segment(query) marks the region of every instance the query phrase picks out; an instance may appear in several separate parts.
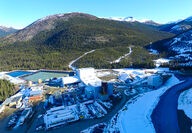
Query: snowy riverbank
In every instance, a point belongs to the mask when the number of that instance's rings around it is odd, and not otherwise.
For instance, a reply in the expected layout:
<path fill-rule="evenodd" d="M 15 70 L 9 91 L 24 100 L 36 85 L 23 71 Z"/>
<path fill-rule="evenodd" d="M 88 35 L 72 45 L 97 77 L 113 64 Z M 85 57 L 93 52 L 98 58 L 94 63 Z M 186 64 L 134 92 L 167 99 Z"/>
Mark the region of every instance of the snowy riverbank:
<path fill-rule="evenodd" d="M 191 112 L 192 106 L 192 88 L 189 89 L 181 93 L 181 95 L 179 97 L 178 104 L 178 108 L 179 110 L 183 110 L 187 116 L 191 119 L 192 119 L 192 110 Z"/>
<path fill-rule="evenodd" d="M 111 121 L 108 127 L 108 130 L 112 132 L 115 131 L 119 130 L 121 133 L 125 133 L 129 132 L 134 133 L 141 132 L 150 133 L 155 132 L 151 119 L 151 116 L 152 112 L 158 103 L 161 95 L 167 90 L 171 87 L 181 82 L 173 75 L 172 76 L 167 82 L 165 82 L 167 83 L 157 90 L 156 90 L 139 95 L 127 102 L 127 103 L 122 110 L 120 110 L 118 114 L 114 116 L 114 117 Z"/>

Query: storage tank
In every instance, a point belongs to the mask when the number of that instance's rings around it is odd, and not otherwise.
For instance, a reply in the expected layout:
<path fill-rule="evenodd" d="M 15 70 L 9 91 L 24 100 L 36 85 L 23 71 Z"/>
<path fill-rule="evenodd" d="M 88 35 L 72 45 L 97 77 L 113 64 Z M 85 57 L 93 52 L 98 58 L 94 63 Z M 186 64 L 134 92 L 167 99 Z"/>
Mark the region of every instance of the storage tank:
<path fill-rule="evenodd" d="M 28 81 L 28 85 L 29 87 L 32 86 L 32 81 Z"/>
<path fill-rule="evenodd" d="M 102 85 L 100 93 L 103 94 L 107 94 L 107 87 L 108 83 L 106 82 L 102 82 Z"/>

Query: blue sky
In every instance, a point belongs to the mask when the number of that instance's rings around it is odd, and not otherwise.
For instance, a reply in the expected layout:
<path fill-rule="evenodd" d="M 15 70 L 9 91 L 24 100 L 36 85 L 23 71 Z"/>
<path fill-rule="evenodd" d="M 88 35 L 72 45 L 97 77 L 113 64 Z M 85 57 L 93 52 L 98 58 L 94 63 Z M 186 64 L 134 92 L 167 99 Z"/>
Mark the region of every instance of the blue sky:
<path fill-rule="evenodd" d="M 60 13 L 75 12 L 82 12 L 91 14 L 100 17 L 124 17 L 131 16 L 137 19 L 151 19 L 157 22 L 164 23 L 176 20 L 190 16 L 192 16 L 192 0 L 0 0 L 0 25 L 6 26 L 10 26 L 18 28 L 22 28 L 30 24 L 38 19 L 43 17 L 49 15 Z"/>

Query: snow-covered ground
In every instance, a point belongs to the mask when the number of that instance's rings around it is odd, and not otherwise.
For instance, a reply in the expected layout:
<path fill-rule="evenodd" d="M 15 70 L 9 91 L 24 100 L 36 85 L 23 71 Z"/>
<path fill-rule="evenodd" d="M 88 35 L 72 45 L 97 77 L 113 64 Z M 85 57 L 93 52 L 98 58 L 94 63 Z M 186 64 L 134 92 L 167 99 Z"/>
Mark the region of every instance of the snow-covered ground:
<path fill-rule="evenodd" d="M 129 53 L 126 54 L 111 62 L 109 63 L 111 64 L 115 63 L 119 63 L 121 60 L 122 59 L 128 56 L 132 53 L 132 50 L 130 46 L 129 48 Z"/>
<path fill-rule="evenodd" d="M 158 55 L 159 53 L 157 50 L 153 49 L 149 49 L 150 54 L 153 54 Z"/>
<path fill-rule="evenodd" d="M 106 123 L 100 123 L 95 125 L 94 125 L 80 132 L 81 133 L 92 133 L 95 127 L 98 127 L 102 125 L 102 126 L 106 126 Z M 104 128 L 104 130 L 105 130 L 105 129 Z"/>
<path fill-rule="evenodd" d="M 183 61 L 183 64 L 179 64 L 179 65 L 184 66 L 191 66 L 191 63 L 187 63 L 191 61 L 192 61 L 192 30 L 188 30 L 188 31 L 182 33 L 178 35 L 174 38 L 170 40 L 167 44 L 168 46 L 169 44 L 169 49 L 175 53 L 176 53 L 176 57 L 171 57 L 176 60 Z"/>
<path fill-rule="evenodd" d="M 5 107 L 2 103 L 0 106 L 0 113 L 2 113 L 4 111 Z"/>
<path fill-rule="evenodd" d="M 0 79 L 4 79 L 8 80 L 12 83 L 16 84 L 25 83 L 25 80 L 23 80 L 19 78 L 10 76 L 6 74 L 8 72 L 0 72 Z"/>
<path fill-rule="evenodd" d="M 96 76 L 98 77 L 102 77 L 110 75 L 111 73 L 108 71 L 100 72 L 102 71 L 96 71 Z"/>
<path fill-rule="evenodd" d="M 119 80 L 124 81 L 128 79 L 129 78 L 135 79 L 139 79 L 147 77 L 153 75 L 153 74 L 159 72 L 157 73 L 169 72 L 169 69 L 167 68 L 163 68 L 147 69 L 135 69 L 129 68 L 125 68 L 123 69 L 113 69 L 113 71 L 117 71 L 119 74 L 118 80 L 119 78 Z"/>
<path fill-rule="evenodd" d="M 69 63 L 68 67 L 74 70 L 75 70 L 75 67 L 73 65 L 74 63 L 83 57 L 90 53 L 94 52 L 96 50 L 92 50 L 90 51 L 85 53 L 74 60 Z"/>
<path fill-rule="evenodd" d="M 154 60 L 156 67 L 158 67 L 162 64 L 165 63 L 169 63 L 170 59 L 159 58 L 161 59 Z"/>
<path fill-rule="evenodd" d="M 116 71 L 120 73 L 128 73 L 126 74 L 135 73 L 133 74 L 143 75 L 147 73 L 148 72 L 153 73 L 157 73 L 157 72 L 161 73 L 165 72 L 169 72 L 169 68 L 161 68 L 147 69 L 141 69 L 127 68 L 122 68 L 120 69 L 113 69 L 111 70 Z"/>
<path fill-rule="evenodd" d="M 183 110 L 187 116 L 191 119 L 192 119 L 192 88 L 190 89 L 189 89 L 181 93 L 181 95 L 179 97 L 178 104 L 178 108 L 179 110 Z"/>
<path fill-rule="evenodd" d="M 151 119 L 151 116 L 152 112 L 158 103 L 159 100 L 161 95 L 167 90 L 171 87 L 181 82 L 173 75 L 172 76 L 162 87 L 157 90 L 156 90 L 139 95 L 133 98 L 129 101 L 127 103 L 123 108 L 123 109 L 118 112 L 113 118 L 110 122 L 107 130 L 111 132 L 115 131 L 119 131 L 122 133 L 151 133 L 155 132 Z"/>
<path fill-rule="evenodd" d="M 127 79 L 131 79 L 135 81 L 139 81 L 139 80 L 152 75 L 156 73 L 162 73 L 167 72 L 165 73 L 169 72 L 169 68 L 163 68 L 147 69 L 140 69 L 126 68 L 123 68 L 119 69 L 97 69 L 96 72 L 96 76 L 102 79 L 107 81 L 114 82 L 120 81 L 123 82 L 127 82 Z"/>

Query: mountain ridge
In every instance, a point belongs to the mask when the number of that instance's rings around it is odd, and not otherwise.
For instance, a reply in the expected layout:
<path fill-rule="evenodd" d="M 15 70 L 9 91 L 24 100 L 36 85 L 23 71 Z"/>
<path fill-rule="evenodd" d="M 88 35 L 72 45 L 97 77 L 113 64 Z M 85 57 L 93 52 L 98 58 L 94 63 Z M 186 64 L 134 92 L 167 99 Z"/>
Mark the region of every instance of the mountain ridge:
<path fill-rule="evenodd" d="M 60 19 L 64 21 L 66 21 L 70 18 L 75 17 L 86 17 L 92 19 L 96 19 L 96 17 L 88 14 L 76 12 L 72 13 L 67 13 L 51 15 L 47 16 L 43 18 L 39 19 L 31 24 L 22 29 L 15 33 L 9 35 L 3 40 L 8 40 L 8 42 L 13 43 L 17 41 L 27 41 L 31 39 L 40 32 L 45 30 L 49 30 L 54 29 L 55 25 L 55 21 L 58 19 Z"/>
<path fill-rule="evenodd" d="M 17 31 L 19 30 L 11 27 L 0 26 L 0 38 L 4 37 L 8 35 Z"/>
<path fill-rule="evenodd" d="M 108 18 L 104 18 L 106 19 L 118 21 L 131 22 L 137 22 L 150 25 L 154 26 L 158 26 L 163 25 L 152 20 L 148 19 L 137 20 L 136 18 L 132 17 L 110 17 Z"/>
<path fill-rule="evenodd" d="M 178 21 L 166 24 L 159 26 L 159 28 L 160 30 L 169 32 L 177 34 L 182 33 L 192 28 L 192 16 L 190 17 L 189 17 L 185 19 Z"/>

